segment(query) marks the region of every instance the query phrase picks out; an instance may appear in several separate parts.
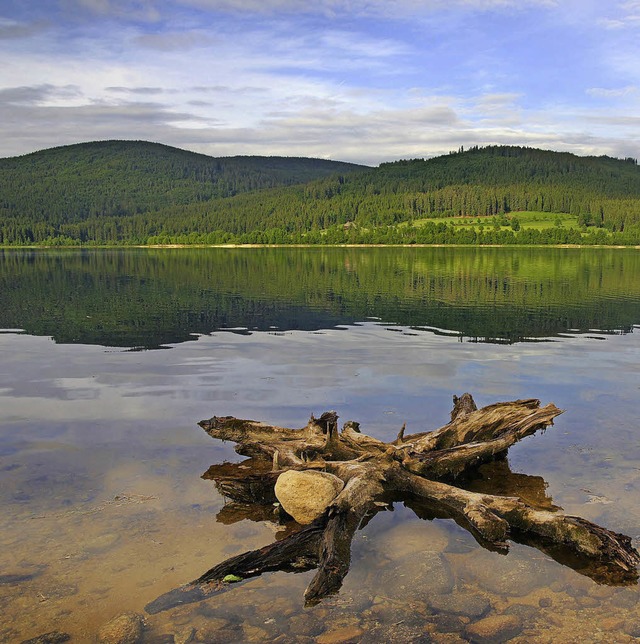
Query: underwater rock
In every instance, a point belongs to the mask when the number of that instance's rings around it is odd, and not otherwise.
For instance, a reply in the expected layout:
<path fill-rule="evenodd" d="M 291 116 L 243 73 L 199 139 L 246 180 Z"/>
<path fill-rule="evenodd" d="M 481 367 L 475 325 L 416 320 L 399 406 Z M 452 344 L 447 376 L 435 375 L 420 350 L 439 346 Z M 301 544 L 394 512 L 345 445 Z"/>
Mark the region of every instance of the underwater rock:
<path fill-rule="evenodd" d="M 514 615 L 493 615 L 469 625 L 466 630 L 467 637 L 473 642 L 479 644 L 491 644 L 497 642 L 504 642 L 514 637 L 520 633 L 522 629 L 522 624 L 519 618 Z"/>
<path fill-rule="evenodd" d="M 429 551 L 406 556 L 398 560 L 392 561 L 387 568 L 380 573 L 380 587 L 384 588 L 386 594 L 393 597 L 407 597 L 423 595 L 443 595 L 451 592 L 454 586 L 454 579 L 448 563 L 443 556 L 438 553 Z"/>
<path fill-rule="evenodd" d="M 474 618 L 478 618 L 483 616 L 490 610 L 491 606 L 489 600 L 482 596 L 472 593 L 456 593 L 449 595 L 438 595 L 429 599 L 430 606 L 439 612 L 444 612 Z"/>
<path fill-rule="evenodd" d="M 628 635 L 635 638 L 640 638 L 640 619 L 632 619 L 625 621 L 623 627 L 623 631 Z"/>
<path fill-rule="evenodd" d="M 352 642 L 358 642 L 365 632 L 363 629 L 358 626 L 353 625 L 338 628 L 324 633 L 316 639 L 317 644 L 346 644 Z"/>
<path fill-rule="evenodd" d="M 143 617 L 137 613 L 129 612 L 115 617 L 105 624 L 100 630 L 98 636 L 98 641 L 102 644 L 138 644 L 141 642 L 145 623 Z"/>
<path fill-rule="evenodd" d="M 488 557 L 478 557 L 474 555 L 465 557 L 463 565 L 465 573 L 473 575 L 479 585 L 485 590 L 494 594 L 518 597 L 522 597 L 539 588 L 545 587 L 549 578 L 549 563 L 496 555 Z"/>
<path fill-rule="evenodd" d="M 427 551 L 441 552 L 448 546 L 449 536 L 445 530 L 433 522 L 419 521 L 406 521 L 376 536 L 375 547 L 378 552 L 388 556 L 390 552 L 396 557 L 401 558 L 405 556 Z"/>
<path fill-rule="evenodd" d="M 196 630 L 193 626 L 186 626 L 181 628 L 174 632 L 173 636 L 174 644 L 188 644 L 194 641 Z"/>
<path fill-rule="evenodd" d="M 538 607 L 527 604 L 517 603 L 509 606 L 503 613 L 505 615 L 514 615 L 524 622 L 528 622 L 533 620 L 540 616 L 541 612 Z"/>
<path fill-rule="evenodd" d="M 458 616 L 451 614 L 440 614 L 435 619 L 435 624 L 439 633 L 460 633 L 465 630 L 466 623 Z"/>
<path fill-rule="evenodd" d="M 325 627 L 321 621 L 310 615 L 304 613 L 291 617 L 289 620 L 289 627 L 292 634 L 314 637 L 321 633 Z"/>

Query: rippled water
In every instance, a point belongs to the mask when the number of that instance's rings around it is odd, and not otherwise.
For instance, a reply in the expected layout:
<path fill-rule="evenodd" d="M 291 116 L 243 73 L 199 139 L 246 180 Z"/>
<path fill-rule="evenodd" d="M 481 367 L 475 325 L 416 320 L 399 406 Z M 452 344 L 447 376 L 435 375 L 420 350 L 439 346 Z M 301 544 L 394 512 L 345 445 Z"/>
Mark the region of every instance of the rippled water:
<path fill-rule="evenodd" d="M 534 396 L 567 410 L 545 434 L 531 437 L 510 450 L 509 471 L 485 469 L 482 475 L 505 489 L 546 496 L 565 510 L 629 535 L 640 547 L 640 444 L 637 421 L 640 303 L 640 263 L 637 252 L 620 250 L 384 249 L 258 251 L 254 249 L 182 251 L 5 252 L 0 258 L 0 353 L 0 641 L 18 642 L 54 630 L 69 633 L 77 642 L 92 641 L 101 625 L 123 611 L 141 612 L 147 603 L 230 556 L 271 542 L 283 527 L 264 520 L 238 519 L 203 474 L 211 464 L 238 459 L 231 447 L 208 438 L 195 422 L 213 415 L 232 415 L 296 427 L 329 408 L 361 423 L 364 432 L 390 441 L 404 422 L 411 433 L 446 423 L 453 393 L 472 392 L 479 404 Z M 147 617 L 146 641 L 273 641 L 419 641 L 455 642 L 468 639 L 475 623 L 489 616 L 512 626 L 515 642 L 631 641 L 640 623 L 637 587 L 617 588 L 599 585 L 535 549 L 514 542 L 507 556 L 485 550 L 460 526 L 398 503 L 358 532 L 353 543 L 351 570 L 339 595 L 305 610 L 302 594 L 313 573 L 264 575 L 209 600 Z"/>

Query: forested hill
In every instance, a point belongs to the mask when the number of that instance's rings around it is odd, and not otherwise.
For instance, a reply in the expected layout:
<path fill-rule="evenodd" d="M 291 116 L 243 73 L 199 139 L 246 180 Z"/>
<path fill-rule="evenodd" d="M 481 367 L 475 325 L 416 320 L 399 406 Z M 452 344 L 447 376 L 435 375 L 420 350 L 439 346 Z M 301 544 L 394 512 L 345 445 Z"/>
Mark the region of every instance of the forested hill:
<path fill-rule="evenodd" d="M 159 144 L 140 141 L 102 141 L 58 147 L 18 157 L 0 159 L 0 222 L 13 219 L 34 224 L 47 223 L 56 227 L 63 224 L 85 221 L 92 218 L 125 217 L 209 200 L 259 190 L 308 182 L 319 178 L 365 168 L 354 164 L 307 158 L 243 156 L 216 158 Z"/>
<path fill-rule="evenodd" d="M 533 188 L 552 186 L 583 190 L 604 197 L 640 196 L 640 173 L 636 159 L 621 160 L 605 156 L 595 157 L 582 157 L 571 154 L 524 147 L 506 146 L 490 146 L 482 148 L 476 147 L 427 160 L 419 159 L 382 164 L 376 171 L 379 184 L 384 185 L 399 181 L 407 188 L 423 192 L 436 190 L 451 185 L 480 184 L 487 187 L 499 187 L 511 185 L 527 185 Z M 361 180 L 367 182 L 367 174 Z"/>
<path fill-rule="evenodd" d="M 239 157 L 218 159 L 148 143 L 107 142 L 71 146 L 0 161 L 0 244 L 46 243 L 344 243 L 640 243 L 640 170 L 635 159 L 620 160 L 607 157 L 586 157 L 522 147 L 493 146 L 463 150 L 439 157 L 386 163 L 374 168 L 310 159 Z M 517 230 L 517 213 L 568 213 L 577 222 L 575 228 L 551 231 Z M 489 218 L 490 231 L 483 226 L 461 228 L 443 221 L 446 217 Z"/>

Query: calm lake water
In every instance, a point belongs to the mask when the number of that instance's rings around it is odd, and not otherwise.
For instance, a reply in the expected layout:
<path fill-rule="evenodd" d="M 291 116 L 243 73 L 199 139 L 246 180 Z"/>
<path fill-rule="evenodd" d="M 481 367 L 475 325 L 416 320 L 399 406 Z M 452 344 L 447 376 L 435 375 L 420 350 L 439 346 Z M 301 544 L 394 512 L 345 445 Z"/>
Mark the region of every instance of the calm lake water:
<path fill-rule="evenodd" d="M 508 468 L 482 471 L 500 491 L 544 494 L 564 510 L 629 535 L 640 548 L 640 430 L 637 412 L 640 353 L 640 252 L 614 249 L 147 249 L 79 251 L 0 251 L 0 641 L 17 642 L 54 630 L 69 633 L 76 642 L 94 641 L 100 626 L 122 611 L 144 612 L 144 606 L 161 594 L 195 578 L 226 557 L 271 543 L 283 527 L 267 521 L 239 519 L 203 474 L 213 464 L 240 459 L 229 445 L 211 440 L 195 423 L 213 415 L 231 415 L 294 427 L 303 426 L 310 415 L 335 408 L 342 420 L 358 420 L 365 433 L 391 441 L 405 422 L 410 434 L 446 424 L 453 394 L 472 393 L 479 405 L 533 396 L 567 410 L 545 434 L 530 437 L 510 450 Z M 513 543 L 507 556 L 485 550 L 452 520 L 420 518 L 402 503 L 378 514 L 353 540 L 351 570 L 339 595 L 305 610 L 302 594 L 314 573 L 264 575 L 206 601 L 147 616 L 145 642 L 230 641 L 328 642 L 335 641 L 467 641 L 470 625 L 484 617 L 511 615 L 513 642 L 629 642 L 640 635 L 639 588 L 602 586 L 533 548 Z"/>

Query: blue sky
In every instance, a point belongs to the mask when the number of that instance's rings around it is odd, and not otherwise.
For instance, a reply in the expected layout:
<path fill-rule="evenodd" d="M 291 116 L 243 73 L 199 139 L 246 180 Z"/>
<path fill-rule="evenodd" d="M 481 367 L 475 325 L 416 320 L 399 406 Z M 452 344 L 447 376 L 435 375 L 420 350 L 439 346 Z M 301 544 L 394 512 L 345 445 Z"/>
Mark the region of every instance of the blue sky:
<path fill-rule="evenodd" d="M 58 145 L 101 139 L 151 140 L 217 156 L 244 154 L 310 156 L 377 165 L 381 161 L 438 155 L 465 145 L 512 144 L 600 155 L 640 157 L 640 0 L 32 0 L 1 0 L 0 17 L 0 156 L 11 156 Z"/>

